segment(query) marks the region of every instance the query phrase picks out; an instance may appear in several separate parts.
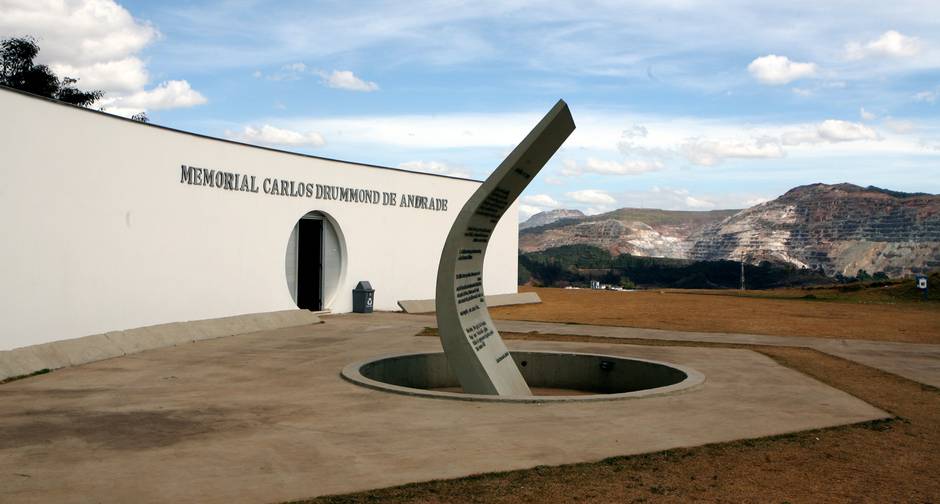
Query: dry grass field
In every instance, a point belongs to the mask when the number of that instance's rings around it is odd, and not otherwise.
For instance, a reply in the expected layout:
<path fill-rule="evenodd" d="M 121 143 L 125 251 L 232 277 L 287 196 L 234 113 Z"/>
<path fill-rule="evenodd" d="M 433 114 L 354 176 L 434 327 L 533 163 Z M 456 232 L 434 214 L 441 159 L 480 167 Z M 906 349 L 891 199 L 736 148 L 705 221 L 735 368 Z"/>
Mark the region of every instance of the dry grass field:
<path fill-rule="evenodd" d="M 539 304 L 491 308 L 493 318 L 635 327 L 687 331 L 744 333 L 786 336 L 802 336 L 924 343 L 940 343 L 940 303 L 911 301 L 897 302 L 857 302 L 853 298 L 864 294 L 855 292 L 841 298 L 822 290 L 811 291 L 820 296 L 830 295 L 829 299 L 804 299 L 806 292 L 800 289 L 772 291 L 713 291 L 656 290 L 628 292 L 540 288 L 522 288 L 536 291 L 544 302 Z"/>

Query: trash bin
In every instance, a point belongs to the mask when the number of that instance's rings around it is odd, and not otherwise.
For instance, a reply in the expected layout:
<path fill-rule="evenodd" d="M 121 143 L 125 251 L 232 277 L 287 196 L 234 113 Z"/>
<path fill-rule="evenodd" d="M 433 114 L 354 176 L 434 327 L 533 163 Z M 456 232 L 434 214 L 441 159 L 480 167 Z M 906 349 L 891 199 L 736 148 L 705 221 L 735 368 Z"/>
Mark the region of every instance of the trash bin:
<path fill-rule="evenodd" d="M 917 289 L 921 290 L 923 302 L 929 300 L 929 292 L 928 277 L 924 275 L 916 275 L 915 280 L 915 285 Z"/>
<path fill-rule="evenodd" d="M 353 291 L 353 311 L 356 313 L 373 313 L 374 290 L 371 286 L 370 282 L 361 280 Z"/>

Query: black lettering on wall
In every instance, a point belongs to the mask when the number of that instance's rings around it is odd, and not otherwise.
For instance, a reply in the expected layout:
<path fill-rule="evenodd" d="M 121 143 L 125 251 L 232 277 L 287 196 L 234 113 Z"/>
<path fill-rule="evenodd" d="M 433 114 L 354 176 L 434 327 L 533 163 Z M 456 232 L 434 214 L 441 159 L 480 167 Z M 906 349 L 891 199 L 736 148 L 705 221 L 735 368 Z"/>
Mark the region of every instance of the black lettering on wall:
<path fill-rule="evenodd" d="M 318 184 L 293 180 L 282 180 L 275 178 L 264 178 L 259 189 L 256 176 L 221 170 L 202 168 L 180 164 L 180 184 L 204 186 L 222 190 L 257 193 L 262 192 L 269 195 L 299 198 L 312 198 L 330 201 L 339 201 L 358 204 L 390 206 L 402 208 L 412 208 L 439 212 L 448 210 L 448 199 L 416 194 L 406 194 L 368 189 Z M 492 208 L 495 213 L 500 211 L 497 200 Z"/>

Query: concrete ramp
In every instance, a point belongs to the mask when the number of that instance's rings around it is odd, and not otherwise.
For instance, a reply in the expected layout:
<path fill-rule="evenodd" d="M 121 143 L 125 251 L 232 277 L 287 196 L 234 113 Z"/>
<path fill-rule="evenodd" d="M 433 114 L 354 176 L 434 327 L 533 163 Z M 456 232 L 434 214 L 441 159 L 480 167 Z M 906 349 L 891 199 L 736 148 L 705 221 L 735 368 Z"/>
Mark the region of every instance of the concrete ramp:
<path fill-rule="evenodd" d="M 0 352 L 0 380 L 27 375 L 45 369 L 54 369 L 78 365 L 153 349 L 178 345 L 203 340 L 268 330 L 320 323 L 318 313 L 305 310 L 287 310 L 282 311 L 240 315 L 220 318 L 162 324 L 87 336 L 25 347 Z"/>
<path fill-rule="evenodd" d="M 523 292 L 521 293 L 500 294 L 484 296 L 488 307 L 492 307 L 512 305 L 541 303 L 541 300 L 536 292 Z M 400 300 L 397 302 L 404 312 L 413 314 L 422 313 L 435 313 L 435 299 L 427 299 L 425 300 Z"/>

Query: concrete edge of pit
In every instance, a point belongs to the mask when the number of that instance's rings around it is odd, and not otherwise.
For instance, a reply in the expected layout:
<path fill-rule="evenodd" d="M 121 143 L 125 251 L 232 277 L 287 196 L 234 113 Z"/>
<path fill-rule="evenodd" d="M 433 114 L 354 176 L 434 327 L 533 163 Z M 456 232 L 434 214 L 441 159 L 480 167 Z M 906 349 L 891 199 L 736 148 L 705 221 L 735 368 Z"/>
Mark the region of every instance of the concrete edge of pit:
<path fill-rule="evenodd" d="M 539 404 L 554 403 L 589 402 L 639 399 L 670 395 L 675 395 L 693 391 L 703 386 L 706 380 L 705 375 L 690 367 L 654 360 L 584 352 L 550 351 L 522 351 L 527 353 L 600 357 L 621 360 L 637 361 L 670 367 L 685 373 L 686 379 L 671 385 L 630 392 L 620 393 L 567 396 L 502 396 L 448 392 L 400 386 L 371 379 L 363 375 L 360 371 L 365 365 L 388 359 L 443 354 L 443 352 L 413 352 L 384 355 L 352 363 L 344 367 L 339 374 L 345 380 L 353 384 L 379 391 L 414 397 L 475 402 L 518 403 Z"/>

